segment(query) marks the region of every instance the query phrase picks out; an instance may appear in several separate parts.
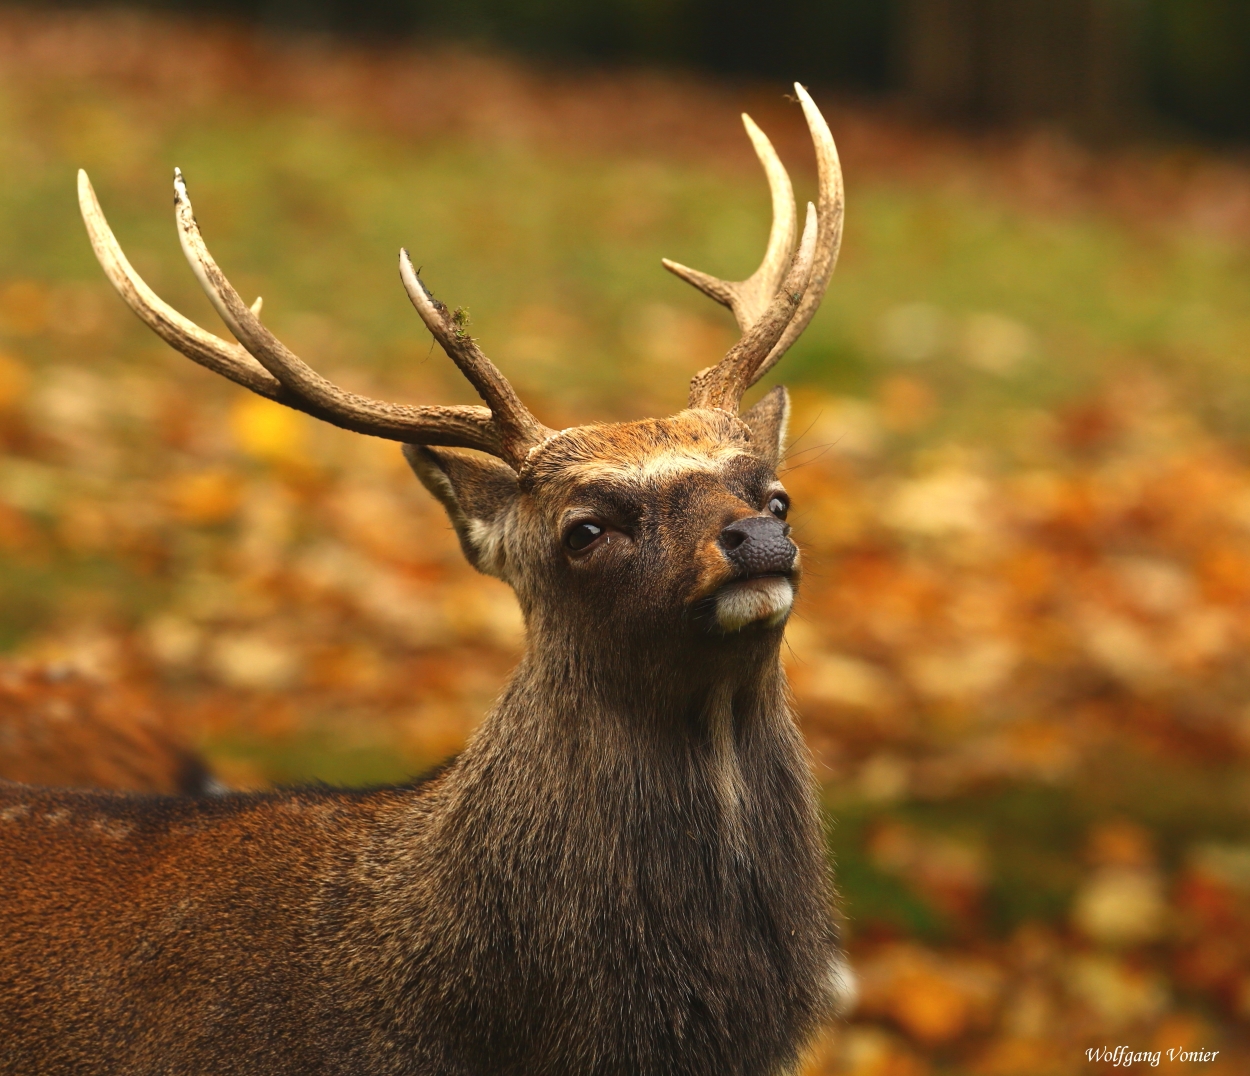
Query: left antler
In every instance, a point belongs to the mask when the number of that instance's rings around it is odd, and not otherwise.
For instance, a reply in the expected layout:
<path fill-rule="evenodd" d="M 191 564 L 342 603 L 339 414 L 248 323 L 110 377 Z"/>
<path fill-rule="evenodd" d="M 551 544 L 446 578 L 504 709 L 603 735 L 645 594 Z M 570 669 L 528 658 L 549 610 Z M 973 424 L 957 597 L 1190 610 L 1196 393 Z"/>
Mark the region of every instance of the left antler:
<path fill-rule="evenodd" d="M 210 301 L 242 346 L 221 339 L 199 327 L 162 301 L 133 269 L 109 227 L 85 172 L 79 172 L 79 197 L 82 213 L 97 259 L 124 300 L 166 342 L 196 362 L 261 395 L 344 428 L 405 443 L 470 447 L 498 456 L 515 469 L 520 467 L 531 448 L 553 433 L 530 413 L 507 380 L 464 331 L 457 318 L 429 295 L 404 251 L 399 266 L 405 287 L 424 323 L 489 406 L 412 406 L 379 401 L 345 391 L 318 374 L 279 341 L 259 319 L 260 302 L 248 307 L 221 271 L 203 242 L 180 171 L 174 173 L 176 220 L 183 251 Z"/>
<path fill-rule="evenodd" d="M 745 281 L 730 283 L 664 258 L 663 266 L 732 310 L 744 335 L 717 365 L 698 372 L 691 381 L 689 406 L 737 411 L 743 393 L 771 369 L 802 332 L 817 311 L 835 267 L 842 234 L 844 195 L 840 163 L 828 125 L 804 86 L 794 84 L 807 121 L 816 152 L 819 186 L 814 233 L 809 240 L 814 210 L 809 204 L 808 226 L 792 259 L 789 253 L 794 241 L 795 212 L 791 183 L 769 140 L 747 115 L 742 118 L 770 183 L 774 216 L 765 257 L 755 273 Z"/>

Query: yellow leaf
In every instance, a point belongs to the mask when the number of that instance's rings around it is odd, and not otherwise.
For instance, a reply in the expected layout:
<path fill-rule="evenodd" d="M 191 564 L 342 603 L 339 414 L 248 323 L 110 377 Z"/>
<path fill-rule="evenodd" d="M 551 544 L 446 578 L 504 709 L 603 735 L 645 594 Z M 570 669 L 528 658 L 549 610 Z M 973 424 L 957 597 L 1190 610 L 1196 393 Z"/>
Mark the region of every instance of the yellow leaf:
<path fill-rule="evenodd" d="M 260 396 L 248 395 L 239 398 L 231 411 L 231 428 L 238 447 L 250 457 L 270 462 L 297 462 L 303 459 L 306 429 L 300 414 Z"/>

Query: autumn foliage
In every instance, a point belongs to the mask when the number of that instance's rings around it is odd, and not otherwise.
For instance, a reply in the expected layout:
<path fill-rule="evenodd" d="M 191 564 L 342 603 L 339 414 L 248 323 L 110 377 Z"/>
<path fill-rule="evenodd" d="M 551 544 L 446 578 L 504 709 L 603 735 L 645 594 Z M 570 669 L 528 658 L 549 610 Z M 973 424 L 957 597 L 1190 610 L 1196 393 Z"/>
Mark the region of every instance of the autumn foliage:
<path fill-rule="evenodd" d="M 1221 1052 L 1193 1071 L 1236 1073 L 1250 1068 L 1250 800 L 1250 463 L 1238 418 L 1246 347 L 1244 242 L 1250 234 L 1250 179 L 1236 162 L 1206 155 L 1097 155 L 1039 137 L 983 144 L 837 104 L 828 110 L 849 179 L 847 247 L 825 311 L 779 372 L 795 392 L 794 443 L 783 472 L 806 565 L 801 601 L 788 631 L 788 669 L 826 799 L 859 1004 L 812 1052 L 809 1076 L 1028 1075 L 1087 1071 L 1090 1048 Z M 405 234 L 375 236 L 386 213 L 420 217 L 442 281 L 474 306 L 474 330 L 550 425 L 679 408 L 684 381 L 732 341 L 728 327 L 659 276 L 661 253 L 710 267 L 754 248 L 768 207 L 734 200 L 758 178 L 728 125 L 702 135 L 701 116 L 765 94 L 634 74 L 556 77 L 473 56 L 302 51 L 224 31 L 101 16 L 52 21 L 6 15 L 0 137 L 10 156 L 0 188 L 0 630 L 10 655 L 0 672 L 0 777 L 169 790 L 185 780 L 188 747 L 234 788 L 316 779 L 355 783 L 399 779 L 455 752 L 499 688 L 524 640 L 511 592 L 467 567 L 442 513 L 411 476 L 395 446 L 334 430 L 218 382 L 151 339 L 106 288 L 77 229 L 71 165 L 92 164 L 106 210 L 143 273 L 191 315 L 214 324 L 179 268 L 164 183 L 174 152 L 202 156 L 201 223 L 233 278 L 266 294 L 266 317 L 307 359 L 347 385 L 396 399 L 451 400 L 456 389 L 386 272 Z M 545 201 L 558 183 L 590 203 L 577 235 Z M 786 160 L 806 160 L 799 123 L 768 103 Z M 952 222 L 978 222 L 1003 260 L 967 245 Z M 406 201 L 415 170 L 453 209 Z M 504 185 L 515 202 L 461 206 L 455 199 Z M 245 201 L 276 176 L 286 195 L 253 212 Z M 1171 301 L 1173 282 L 1193 279 L 1206 291 Z M 242 180 L 229 171 L 256 159 L 272 172 Z M 896 274 L 938 292 L 891 292 Z"/>

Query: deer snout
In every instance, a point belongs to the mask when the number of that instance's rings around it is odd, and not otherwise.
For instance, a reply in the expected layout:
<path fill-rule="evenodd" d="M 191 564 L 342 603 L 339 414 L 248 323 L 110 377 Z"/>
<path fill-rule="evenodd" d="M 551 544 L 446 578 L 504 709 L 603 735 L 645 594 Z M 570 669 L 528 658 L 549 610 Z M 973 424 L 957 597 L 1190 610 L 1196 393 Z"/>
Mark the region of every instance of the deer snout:
<path fill-rule="evenodd" d="M 772 516 L 751 516 L 734 521 L 723 529 L 717 541 L 726 558 L 746 576 L 789 573 L 793 569 L 798 549 L 789 537 L 791 528 L 788 524 Z"/>

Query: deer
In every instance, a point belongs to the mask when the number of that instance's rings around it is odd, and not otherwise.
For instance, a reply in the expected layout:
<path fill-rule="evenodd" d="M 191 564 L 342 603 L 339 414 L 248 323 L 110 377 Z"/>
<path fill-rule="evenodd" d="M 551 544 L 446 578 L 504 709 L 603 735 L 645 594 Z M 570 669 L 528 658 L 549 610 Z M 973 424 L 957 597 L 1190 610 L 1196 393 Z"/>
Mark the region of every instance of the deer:
<path fill-rule="evenodd" d="M 770 184 L 773 218 L 761 266 L 745 281 L 726 281 L 665 259 L 664 266 L 734 313 L 741 336 L 718 363 L 693 375 L 687 408 L 670 417 L 547 428 L 400 251 L 401 283 L 425 326 L 484 401 L 482 405 L 405 405 L 355 395 L 323 378 L 280 342 L 224 276 L 204 243 L 181 172 L 175 172 L 175 216 L 182 252 L 237 344 L 207 332 L 158 298 L 127 261 L 85 173 L 78 173 L 81 213 L 101 268 L 133 312 L 182 355 L 248 390 L 347 430 L 398 442 L 417 478 L 442 505 L 470 565 L 512 586 L 526 622 L 524 655 L 463 751 L 408 785 L 370 789 L 301 787 L 196 798 L 0 786 L 0 1072 L 35 1074 L 550 1076 L 772 1076 L 793 1071 L 804 1045 L 851 990 L 813 770 L 789 696 L 779 651 L 802 571 L 780 469 L 790 404 L 781 386 L 742 411 L 742 395 L 778 361 L 813 317 L 834 271 L 842 230 L 844 185 L 830 129 L 806 89 L 795 85 L 816 154 L 819 192 L 799 234 L 792 184 L 768 137 L 744 114 L 743 122 Z"/>
<path fill-rule="evenodd" d="M 204 759 L 181 735 L 171 715 L 134 682 L 94 676 L 61 662 L 0 661 L 0 780 L 37 784 L 205 796 L 226 790 Z"/>

